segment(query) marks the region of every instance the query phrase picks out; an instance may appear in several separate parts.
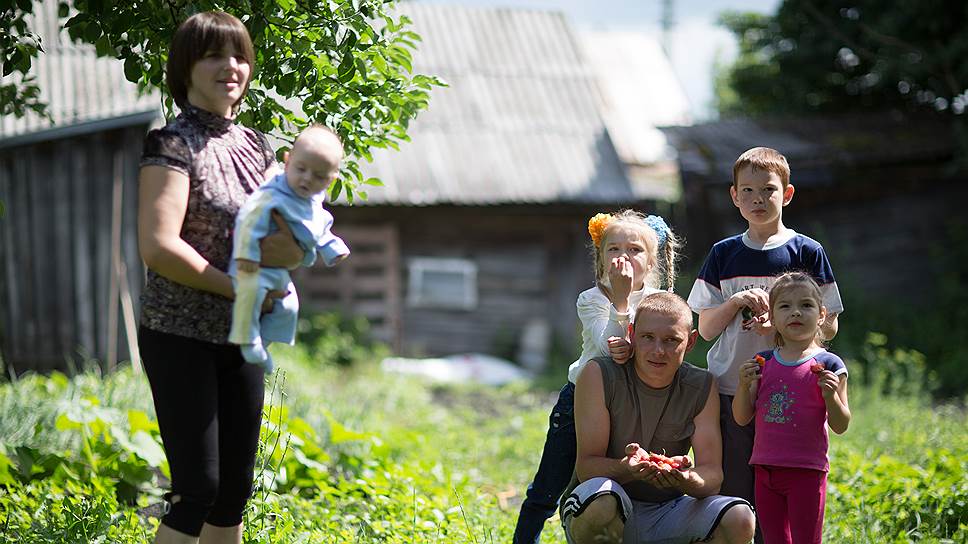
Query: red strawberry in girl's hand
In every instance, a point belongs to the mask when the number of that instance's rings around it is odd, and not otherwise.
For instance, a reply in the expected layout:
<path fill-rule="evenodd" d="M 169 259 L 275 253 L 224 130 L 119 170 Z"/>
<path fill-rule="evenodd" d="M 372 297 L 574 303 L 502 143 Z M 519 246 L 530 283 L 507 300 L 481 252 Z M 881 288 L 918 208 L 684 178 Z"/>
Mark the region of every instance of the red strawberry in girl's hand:
<path fill-rule="evenodd" d="M 754 356 L 754 361 L 762 368 L 765 364 L 765 358 L 758 354 Z"/>
<path fill-rule="evenodd" d="M 821 364 L 816 362 L 812 363 L 810 368 L 811 372 L 815 374 L 819 374 L 825 370 L 825 366 Z"/>

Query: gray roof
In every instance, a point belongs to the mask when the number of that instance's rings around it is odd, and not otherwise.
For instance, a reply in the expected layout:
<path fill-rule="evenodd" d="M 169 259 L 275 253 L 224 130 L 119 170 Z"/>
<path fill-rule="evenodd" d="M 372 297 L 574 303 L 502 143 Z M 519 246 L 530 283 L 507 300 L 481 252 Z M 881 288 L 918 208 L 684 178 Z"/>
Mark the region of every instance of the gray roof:
<path fill-rule="evenodd" d="M 833 166 L 858 166 L 885 165 L 927 160 L 944 160 L 950 158 L 955 151 L 950 122 L 938 116 L 909 117 L 890 113 L 872 113 L 827 117 L 755 119 L 741 118 L 683 127 L 662 127 L 678 150 L 682 176 L 698 175 L 711 183 L 730 183 L 734 161 L 741 153 L 753 147 L 764 146 L 776 149 L 787 157 L 798 183 L 828 183 L 834 180 Z"/>
<path fill-rule="evenodd" d="M 160 99 L 158 93 L 140 95 L 136 85 L 127 81 L 124 76 L 122 63 L 112 57 L 97 58 L 93 46 L 72 43 L 66 32 L 59 29 L 57 14 L 58 2 L 54 0 L 34 2 L 34 13 L 28 21 L 31 27 L 41 38 L 44 50 L 33 63 L 31 70 L 41 91 L 41 99 L 48 103 L 53 123 L 32 112 L 19 119 L 11 115 L 0 117 L 0 140 L 22 139 L 28 135 L 51 129 L 101 121 L 134 118 L 138 119 L 160 115 Z"/>
<path fill-rule="evenodd" d="M 425 205 L 451 203 L 474 205 L 565 202 L 588 203 L 621 203 L 635 200 L 630 184 L 605 128 L 596 81 L 574 33 L 561 13 L 513 9 L 489 9 L 407 2 L 399 8 L 414 20 L 413 28 L 423 39 L 415 55 L 414 72 L 441 76 L 450 87 L 433 90 L 429 107 L 410 127 L 412 142 L 401 145 L 400 152 L 381 150 L 374 154 L 374 164 L 364 165 L 364 173 L 382 178 L 387 187 L 369 189 L 369 204 Z"/>
<path fill-rule="evenodd" d="M 597 82 L 575 34 L 560 12 L 509 9 L 490 9 L 405 2 L 397 9 L 414 19 L 413 29 L 424 38 L 414 56 L 414 72 L 441 76 L 450 86 L 433 90 L 430 105 L 410 126 L 411 142 L 402 144 L 400 151 L 375 150 L 373 164 L 363 164 L 365 175 L 381 177 L 386 187 L 366 187 L 370 204 L 413 205 L 451 204 L 484 205 L 511 203 L 627 203 L 642 199 L 644 192 L 633 189 L 606 129 Z M 32 113 L 21 119 L 0 117 L 0 146 L 13 145 L 27 139 L 45 139 L 63 131 L 160 115 L 159 94 L 140 95 L 135 85 L 124 79 L 122 63 L 112 58 L 97 58 L 92 46 L 75 44 L 57 27 L 56 0 L 35 3 L 36 21 L 32 26 L 41 34 L 45 50 L 32 67 L 54 119 L 54 124 Z"/>

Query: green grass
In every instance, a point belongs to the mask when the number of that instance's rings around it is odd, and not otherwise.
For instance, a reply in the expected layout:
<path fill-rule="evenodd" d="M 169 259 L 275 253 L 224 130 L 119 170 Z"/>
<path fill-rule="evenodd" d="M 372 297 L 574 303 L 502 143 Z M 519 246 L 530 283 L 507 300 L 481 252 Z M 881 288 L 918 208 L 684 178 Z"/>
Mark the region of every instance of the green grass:
<path fill-rule="evenodd" d="M 315 365 L 304 350 L 293 348 L 274 351 L 283 373 L 277 380 L 265 430 L 256 493 L 247 513 L 248 542 L 484 543 L 509 542 L 522 495 L 536 467 L 555 392 L 520 384 L 501 388 L 433 386 L 417 380 L 380 372 L 373 362 L 346 368 Z M 157 485 L 163 463 L 147 475 L 138 471 L 138 450 L 127 446 L 141 426 L 126 410 L 152 412 L 146 380 L 125 370 L 103 379 L 91 372 L 70 379 L 30 377 L 0 388 L 0 542 L 148 542 L 158 520 L 145 513 L 159 500 L 148 491 Z M 840 543 L 929 542 L 964 542 L 968 534 L 968 419 L 963 408 L 949 405 L 933 406 L 916 397 L 894 398 L 856 387 L 851 392 L 852 424 L 845 436 L 831 435 L 831 468 L 824 541 Z M 83 403 L 99 414 L 97 421 L 70 426 L 60 417 Z M 133 504 L 117 499 L 113 482 L 126 475 L 140 491 Z M 555 520 L 546 525 L 543 543 L 564 544 L 561 528 Z M 87 443 L 98 468 L 93 471 L 82 451 Z M 23 467 L 36 476 L 24 485 Z M 109 435 L 116 437 L 109 447 L 100 443 Z M 101 427 L 116 429 L 97 435 Z"/>

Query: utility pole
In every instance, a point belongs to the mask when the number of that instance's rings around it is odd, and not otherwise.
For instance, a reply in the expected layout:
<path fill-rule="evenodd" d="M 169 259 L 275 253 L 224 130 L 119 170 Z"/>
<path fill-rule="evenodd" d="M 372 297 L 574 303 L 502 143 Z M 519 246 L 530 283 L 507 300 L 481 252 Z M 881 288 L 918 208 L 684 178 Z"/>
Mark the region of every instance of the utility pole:
<path fill-rule="evenodd" d="M 662 0 L 662 7 L 660 25 L 662 33 L 661 40 L 661 46 L 667 57 L 671 58 L 671 35 L 674 24 L 674 0 Z"/>

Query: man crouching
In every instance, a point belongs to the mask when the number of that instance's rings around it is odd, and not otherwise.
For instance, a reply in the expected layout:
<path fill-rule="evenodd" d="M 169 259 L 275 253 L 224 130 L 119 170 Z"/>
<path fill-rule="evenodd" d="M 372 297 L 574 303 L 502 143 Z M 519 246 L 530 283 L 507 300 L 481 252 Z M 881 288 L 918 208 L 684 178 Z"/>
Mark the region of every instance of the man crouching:
<path fill-rule="evenodd" d="M 723 476 L 721 466 L 722 448 L 719 420 L 719 394 L 714 378 L 709 372 L 682 361 L 697 339 L 690 308 L 683 299 L 673 293 L 656 293 L 643 300 L 635 314 L 633 331 L 634 365 L 620 365 L 608 358 L 598 358 L 584 368 L 577 381 L 575 396 L 575 421 L 578 447 L 575 482 L 561 503 L 561 517 L 569 544 L 587 544 L 609 542 L 632 544 L 706 542 L 736 544 L 747 543 L 754 537 L 755 519 L 749 503 L 740 498 L 717 495 Z M 687 455 L 692 446 L 695 464 Z"/>

